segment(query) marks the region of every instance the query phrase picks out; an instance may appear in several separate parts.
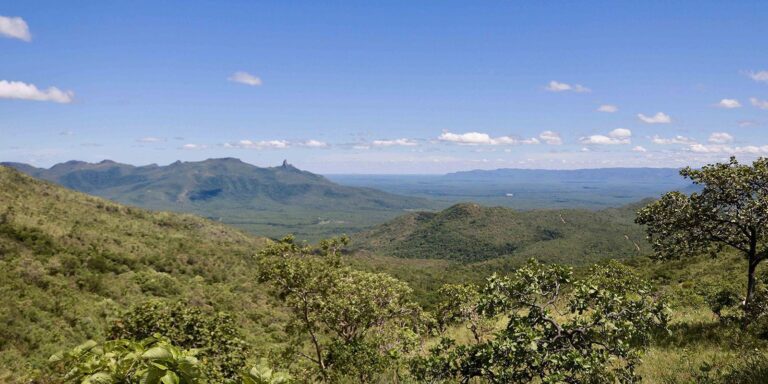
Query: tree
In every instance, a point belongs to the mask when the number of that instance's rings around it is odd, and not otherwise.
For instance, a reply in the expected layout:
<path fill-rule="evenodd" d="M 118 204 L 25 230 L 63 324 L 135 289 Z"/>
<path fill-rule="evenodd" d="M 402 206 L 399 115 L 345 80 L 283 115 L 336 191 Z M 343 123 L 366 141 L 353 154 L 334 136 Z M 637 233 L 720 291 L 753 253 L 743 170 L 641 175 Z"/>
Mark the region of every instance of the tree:
<path fill-rule="evenodd" d="M 473 284 L 447 284 L 439 289 L 438 294 L 440 300 L 436 309 L 436 318 L 441 331 L 444 331 L 447 326 L 458 324 L 465 324 L 470 331 L 475 342 L 480 343 L 484 341 L 484 336 L 493 330 L 493 324 L 481 314 L 480 306 L 480 292 L 478 287 Z"/>
<path fill-rule="evenodd" d="M 650 204 L 639 211 L 636 223 L 646 225 L 648 237 L 655 251 L 655 258 L 661 260 L 678 259 L 708 252 L 714 256 L 727 246 L 741 253 L 747 261 L 747 289 L 744 308 L 747 313 L 753 301 L 756 283 L 755 272 L 759 263 L 768 257 L 768 247 L 765 228 L 768 223 L 768 159 L 761 158 L 748 165 L 738 163 L 735 157 L 731 157 L 728 163 L 709 164 L 696 171 L 689 167 L 680 170 L 681 175 L 701 187 L 701 191 L 687 195 L 680 192 L 671 192 L 662 196 L 660 200 Z"/>
<path fill-rule="evenodd" d="M 103 383 L 189 384 L 203 383 L 198 361 L 193 350 L 183 350 L 157 335 L 142 341 L 134 341 L 122 339 L 108 341 L 101 344 L 89 341 L 69 351 L 53 355 L 49 360 L 62 374 L 61 380 L 66 383 L 98 384 Z"/>
<path fill-rule="evenodd" d="M 467 345 L 458 345 L 454 340 L 445 337 L 427 356 L 414 359 L 412 370 L 415 377 L 422 382 L 441 382 L 457 380 L 465 384 L 474 378 L 482 378 L 492 383 L 598 383 L 633 382 L 637 380 L 634 369 L 639 357 L 639 348 L 647 344 L 653 329 L 666 326 L 667 316 L 663 301 L 653 298 L 650 286 L 617 262 L 592 268 L 588 277 L 573 284 L 571 268 L 540 264 L 532 260 L 509 277 L 492 276 L 482 291 L 479 306 L 485 317 L 508 320 L 506 327 L 499 331 L 493 339 Z"/>
<path fill-rule="evenodd" d="M 292 341 L 292 353 L 311 363 L 320 380 L 330 382 L 338 381 L 341 377 L 353 377 L 359 382 L 369 382 L 377 375 L 396 365 L 402 355 L 412 349 L 417 341 L 418 326 L 421 314 L 418 306 L 410 301 L 411 289 L 405 284 L 387 275 L 357 271 L 342 265 L 339 251 L 349 240 L 342 238 L 322 241 L 317 248 L 297 245 L 291 236 L 264 249 L 259 255 L 260 281 L 271 283 L 272 293 L 289 311 L 291 316 L 285 329 Z"/>

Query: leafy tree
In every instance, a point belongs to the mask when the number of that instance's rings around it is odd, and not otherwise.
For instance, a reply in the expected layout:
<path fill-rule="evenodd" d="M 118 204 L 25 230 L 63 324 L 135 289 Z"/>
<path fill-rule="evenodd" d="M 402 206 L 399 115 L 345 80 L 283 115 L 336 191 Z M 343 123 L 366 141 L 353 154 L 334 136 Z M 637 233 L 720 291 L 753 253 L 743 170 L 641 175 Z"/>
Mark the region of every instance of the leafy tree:
<path fill-rule="evenodd" d="M 714 256 L 727 246 L 740 252 L 747 261 L 747 289 L 744 307 L 748 312 L 754 297 L 756 283 L 755 272 L 759 263 L 768 257 L 768 247 L 765 228 L 768 223 L 768 159 L 761 158 L 748 165 L 739 163 L 734 156 L 728 163 L 719 163 L 707 165 L 698 170 L 687 167 L 679 173 L 701 187 L 701 191 L 687 195 L 680 192 L 671 192 L 662 196 L 660 200 L 650 204 L 638 212 L 637 223 L 646 225 L 649 240 L 655 251 L 655 257 L 661 260 L 677 259 L 708 252 Z"/>
<path fill-rule="evenodd" d="M 438 304 L 436 311 L 436 317 L 441 330 L 445 330 L 446 326 L 457 324 L 465 324 L 472 334 L 475 342 L 480 343 L 484 341 L 484 336 L 492 330 L 492 323 L 482 315 L 479 305 L 481 296 L 479 289 L 475 284 L 447 284 L 439 289 L 438 294 L 441 300 Z"/>
<path fill-rule="evenodd" d="M 66 383 L 90 384 L 113 383 L 180 384 L 202 383 L 202 377 L 194 350 L 183 350 L 157 335 L 139 342 L 122 339 L 108 341 L 102 344 L 89 341 L 69 351 L 51 355 L 50 362 L 63 374 L 62 381 Z"/>
<path fill-rule="evenodd" d="M 126 312 L 111 328 L 111 338 L 141 340 L 158 334 L 166 338 L 173 344 L 183 348 L 193 348 L 199 350 L 198 355 L 202 359 L 201 366 L 210 382 L 220 382 L 236 379 L 246 363 L 246 346 L 240 337 L 240 333 L 235 325 L 231 316 L 221 312 L 207 312 L 199 308 L 191 307 L 181 302 L 170 304 L 158 301 L 150 301 L 137 306 Z"/>
<path fill-rule="evenodd" d="M 322 241 L 317 248 L 300 246 L 290 236 L 262 251 L 259 256 L 260 280 L 272 283 L 273 295 L 289 310 L 291 317 L 285 329 L 292 339 L 292 348 L 290 352 L 309 361 L 321 381 L 337 381 L 344 377 L 353 377 L 360 382 L 370 382 L 375 376 L 396 365 L 400 357 L 411 349 L 417 340 L 416 328 L 420 314 L 419 307 L 410 301 L 411 290 L 407 285 L 387 275 L 362 272 L 341 265 L 340 250 L 348 241 L 343 238 Z"/>
<path fill-rule="evenodd" d="M 415 359 L 411 370 L 420 381 L 437 382 L 458 380 L 465 384 L 474 378 L 483 378 L 492 383 L 598 383 L 633 382 L 637 380 L 634 369 L 638 360 L 639 348 L 647 343 L 653 329 L 667 323 L 666 309 L 662 302 L 651 297 L 651 287 L 637 277 L 626 267 L 614 262 L 606 266 L 593 266 L 588 278 L 572 283 L 572 271 L 568 267 L 540 264 L 532 260 L 509 277 L 491 276 L 481 294 L 479 307 L 486 317 L 502 317 L 508 319 L 506 327 L 497 333 L 494 339 L 467 345 L 458 345 L 453 339 L 445 338 L 424 357 Z"/>

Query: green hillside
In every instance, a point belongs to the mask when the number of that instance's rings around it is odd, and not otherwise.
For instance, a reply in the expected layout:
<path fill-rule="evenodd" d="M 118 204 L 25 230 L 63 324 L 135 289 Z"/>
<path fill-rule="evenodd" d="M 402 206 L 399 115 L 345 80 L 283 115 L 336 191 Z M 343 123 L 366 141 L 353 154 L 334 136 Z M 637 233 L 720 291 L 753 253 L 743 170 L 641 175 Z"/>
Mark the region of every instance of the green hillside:
<path fill-rule="evenodd" d="M 176 162 L 166 166 L 151 165 L 138 167 L 106 160 L 98 163 L 71 161 L 55 165 L 47 170 L 18 163 L 4 163 L 35 177 L 51 181 L 72 189 L 123 203 L 151 209 L 193 213 L 240 227 L 256 234 L 276 238 L 292 232 L 302 239 L 317 240 L 324 237 L 357 231 L 388 220 L 411 209 L 430 209 L 435 204 L 422 198 L 400 196 L 368 188 L 342 186 L 332 182 L 322 176 L 298 169 L 287 163 L 277 167 L 261 168 L 229 157 L 195 162 Z"/>
<path fill-rule="evenodd" d="M 242 329 L 247 342 L 257 351 L 281 340 L 269 335 L 277 332 L 276 317 L 280 314 L 269 308 L 262 287 L 254 282 L 253 255 L 266 244 L 266 240 L 214 222 L 189 215 L 158 213 L 116 204 L 106 200 L 71 191 L 47 182 L 36 180 L 9 168 L 0 166 L 0 325 L 0 381 L 6 381 L 12 371 L 17 379 L 20 371 L 43 366 L 48 356 L 61 349 L 74 346 L 89 338 L 103 339 L 106 326 L 117 314 L 134 305 L 152 299 L 179 302 L 208 311 L 227 311 L 234 314 L 237 326 Z"/>
<path fill-rule="evenodd" d="M 427 212 L 411 213 L 357 235 L 353 240 L 353 248 L 384 255 L 405 258 L 443 259 L 471 262 L 502 258 L 524 261 L 533 256 L 543 261 L 582 265 L 608 258 L 625 258 L 650 253 L 641 228 L 633 223 L 635 205 L 620 208 L 597 211 L 577 210 L 553 210 L 517 211 L 502 207 L 485 207 L 471 203 L 461 203 L 437 213 Z"/>

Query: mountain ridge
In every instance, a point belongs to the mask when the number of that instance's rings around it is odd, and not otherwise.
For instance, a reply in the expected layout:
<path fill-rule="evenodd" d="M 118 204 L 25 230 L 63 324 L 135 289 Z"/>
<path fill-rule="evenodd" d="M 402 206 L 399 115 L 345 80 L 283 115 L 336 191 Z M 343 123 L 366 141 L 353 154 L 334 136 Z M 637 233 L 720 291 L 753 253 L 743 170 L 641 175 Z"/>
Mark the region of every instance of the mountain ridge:
<path fill-rule="evenodd" d="M 66 187 L 119 202 L 151 209 L 193 213 L 237 225 L 254 233 L 275 237 L 293 233 L 310 240 L 357 230 L 389 219 L 410 209 L 431 209 L 432 202 L 422 198 L 402 196 L 370 188 L 346 186 L 335 183 L 320 175 L 299 169 L 287 163 L 274 167 L 259 167 L 231 157 L 189 162 L 177 161 L 164 166 L 155 164 L 137 166 L 106 160 L 96 163 L 89 163 L 75 160 L 57 164 L 47 169 L 20 163 L 2 163 L 35 177 L 54 182 Z"/>

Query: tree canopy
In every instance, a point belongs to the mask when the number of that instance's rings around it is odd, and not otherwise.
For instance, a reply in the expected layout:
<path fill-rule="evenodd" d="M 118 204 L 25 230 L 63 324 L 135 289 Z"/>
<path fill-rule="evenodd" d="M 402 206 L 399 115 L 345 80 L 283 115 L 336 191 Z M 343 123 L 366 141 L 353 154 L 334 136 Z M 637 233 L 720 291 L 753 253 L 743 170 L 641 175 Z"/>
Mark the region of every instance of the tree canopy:
<path fill-rule="evenodd" d="M 679 171 L 682 176 L 689 179 L 702 189 L 689 195 L 679 192 L 671 192 L 664 195 L 638 212 L 637 223 L 646 225 L 649 240 L 655 251 L 655 258 L 663 260 L 685 258 L 696 254 L 709 253 L 714 256 L 726 247 L 734 249 L 741 253 L 748 262 L 745 310 L 753 300 L 755 288 L 755 270 L 759 263 L 768 258 L 768 246 L 765 229 L 768 222 L 768 158 L 756 159 L 751 165 L 739 163 L 734 156 L 728 162 L 707 165 L 698 170 L 687 167 Z"/>

